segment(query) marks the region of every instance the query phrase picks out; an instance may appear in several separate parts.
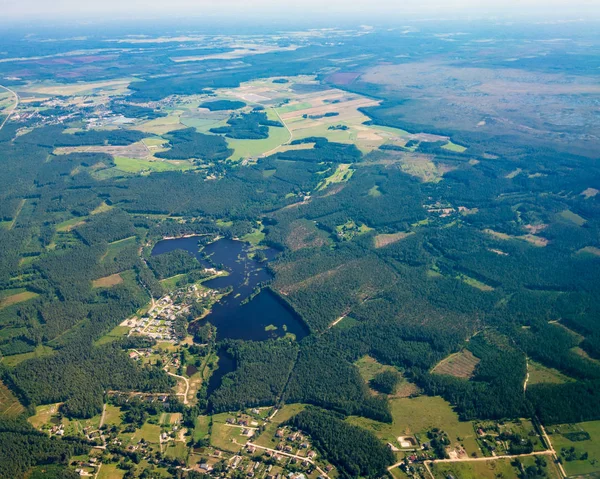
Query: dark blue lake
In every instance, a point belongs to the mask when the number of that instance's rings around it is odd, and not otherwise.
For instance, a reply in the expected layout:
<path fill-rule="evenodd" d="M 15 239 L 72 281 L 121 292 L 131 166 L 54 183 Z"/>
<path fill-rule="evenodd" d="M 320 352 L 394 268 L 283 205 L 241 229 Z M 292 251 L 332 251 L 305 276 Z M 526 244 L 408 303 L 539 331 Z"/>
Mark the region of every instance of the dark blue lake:
<path fill-rule="evenodd" d="M 212 310 L 201 323 L 208 321 L 217 327 L 217 340 L 228 339 L 261 340 L 285 336 L 286 333 L 295 334 L 297 341 L 308 335 L 308 329 L 298 315 L 281 299 L 269 289 L 265 289 L 248 301 L 257 286 L 271 279 L 271 275 L 264 264 L 249 257 L 250 245 L 244 242 L 228 239 L 222 239 L 205 246 L 200 253 L 197 237 L 164 240 L 158 242 L 152 250 L 152 255 L 162 254 L 178 249 L 185 250 L 195 255 L 202 264 L 208 267 L 212 263 L 229 272 L 228 276 L 219 277 L 204 283 L 207 287 L 218 289 L 231 286 L 234 290 L 213 306 Z M 278 253 L 273 249 L 261 250 L 269 261 Z M 211 261 L 204 260 L 204 255 L 209 257 Z"/>

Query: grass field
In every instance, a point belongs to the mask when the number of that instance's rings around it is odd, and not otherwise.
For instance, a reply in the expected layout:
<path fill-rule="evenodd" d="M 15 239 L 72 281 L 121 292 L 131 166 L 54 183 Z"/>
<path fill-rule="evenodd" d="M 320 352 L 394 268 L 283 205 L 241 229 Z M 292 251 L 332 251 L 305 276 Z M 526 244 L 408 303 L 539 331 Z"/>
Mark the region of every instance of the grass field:
<path fill-rule="evenodd" d="M 213 422 L 210 438 L 210 442 L 213 447 L 234 453 L 239 451 L 246 442 L 248 438 L 242 435 L 242 428 L 234 427 L 229 426 L 223 423 Z"/>
<path fill-rule="evenodd" d="M 4 416 L 13 417 L 17 416 L 26 410 L 25 409 L 14 395 L 8 388 L 4 383 L 0 382 L 0 416 Z"/>
<path fill-rule="evenodd" d="M 169 442 L 169 443 L 164 453 L 166 457 L 167 456 L 180 459 L 186 461 L 189 451 L 188 447 L 187 447 L 185 442 L 176 441 L 174 442 Z"/>
<path fill-rule="evenodd" d="M 129 173 L 135 173 L 156 172 L 184 170 L 195 168 L 192 164 L 186 161 L 181 161 L 176 164 L 166 161 L 152 161 L 141 159 L 122 157 L 115 157 L 114 161 L 117 169 Z"/>
<path fill-rule="evenodd" d="M 451 477 L 458 479 L 491 479 L 504 478 L 506 479 L 519 477 L 520 469 L 512 465 L 510 460 L 506 459 L 475 462 L 434 463 L 430 466 L 435 479 L 445 479 Z M 545 459 L 546 466 L 545 470 L 546 474 L 544 477 L 551 479 L 559 479 L 561 476 L 556 466 L 548 456 Z M 535 457 L 526 457 L 519 460 L 525 468 L 535 465 Z"/>
<path fill-rule="evenodd" d="M 467 148 L 461 145 L 453 143 L 452 141 L 448 141 L 448 143 L 442 146 L 442 148 L 451 151 L 455 152 L 462 153 L 467 150 Z"/>
<path fill-rule="evenodd" d="M 338 164 L 336 170 L 320 184 L 317 188 L 317 190 L 322 190 L 326 188 L 331 184 L 346 182 L 351 178 L 355 170 L 351 168 L 351 164 Z"/>
<path fill-rule="evenodd" d="M 448 375 L 460 378 L 471 378 L 479 361 L 469 350 L 463 350 L 454 354 L 453 354 L 439 362 L 433 369 L 432 373 L 437 374 Z"/>
<path fill-rule="evenodd" d="M 547 432 L 551 435 L 549 436 L 555 450 L 560 454 L 562 449 L 568 450 L 573 447 L 575 452 L 576 460 L 568 461 L 563 455 L 563 467 L 568 475 L 593 474 L 593 473 L 600 474 L 600 421 L 591 421 L 582 423 L 553 426 L 547 427 Z M 564 434 L 572 433 L 585 432 L 590 435 L 588 440 L 574 441 L 567 438 Z M 589 455 L 587 459 L 580 459 L 585 452 Z"/>
<path fill-rule="evenodd" d="M 120 339 L 127 335 L 130 329 L 125 326 L 116 326 L 115 328 L 105 335 L 98 339 L 95 343 L 96 345 L 100 345 L 109 343 Z"/>
<path fill-rule="evenodd" d="M 53 415 L 57 414 L 60 403 L 50 404 L 36 407 L 36 414 L 28 418 L 28 420 L 34 427 L 39 429 L 46 424 L 48 424 Z"/>
<path fill-rule="evenodd" d="M 70 219 L 57 224 L 56 229 L 57 232 L 66 232 L 70 231 L 74 228 L 83 224 L 84 224 L 87 217 L 76 217 L 71 219 Z"/>
<path fill-rule="evenodd" d="M 528 365 L 529 379 L 528 384 L 530 385 L 542 383 L 549 383 L 560 384 L 573 381 L 573 380 L 556 369 L 550 368 L 531 360 L 528 360 Z"/>
<path fill-rule="evenodd" d="M 121 417 L 122 413 L 120 408 L 107 403 L 106 407 L 104 424 L 109 425 L 121 425 L 122 421 Z"/>
<path fill-rule="evenodd" d="M 113 286 L 119 284 L 123 282 L 123 278 L 118 273 L 110 275 L 92 281 L 92 287 L 97 288 L 104 287 L 104 288 Z"/>
<path fill-rule="evenodd" d="M 579 226 L 583 226 L 586 222 L 586 220 L 579 215 L 569 210 L 565 210 L 558 214 L 561 218 Z"/>
<path fill-rule="evenodd" d="M 449 403 L 440 397 L 419 396 L 415 398 L 393 398 L 389 402 L 394 422 L 388 424 L 355 416 L 348 418 L 348 422 L 370 430 L 384 442 L 389 442 L 399 448 L 397 440 L 398 436 L 414 435 L 422 442 L 427 440 L 426 434 L 428 430 L 436 427 L 447 433 L 452 445 L 463 444 L 468 456 L 475 452 L 478 456 L 482 455 L 475 439 L 476 435 L 472 423 L 459 421 L 457 415 L 452 409 Z"/>
<path fill-rule="evenodd" d="M 193 440 L 196 441 L 203 439 L 209 435 L 210 431 L 211 417 L 202 415 L 197 418 L 196 425 L 193 432 Z"/>
<path fill-rule="evenodd" d="M 290 139 L 290 135 L 288 131 L 285 127 L 269 127 L 269 134 L 268 138 L 255 140 L 245 139 L 236 139 L 226 138 L 227 142 L 230 148 L 234 149 L 234 153 L 230 157 L 232 160 L 237 161 L 246 158 L 258 157 L 275 149 L 284 144 Z M 278 117 L 273 110 L 267 110 L 267 115 L 268 119 L 278 121 Z"/>
<path fill-rule="evenodd" d="M 122 479 L 127 471 L 118 468 L 116 464 L 103 464 L 96 478 L 97 479 Z"/>
<path fill-rule="evenodd" d="M 55 352 L 53 349 L 47 346 L 39 345 L 34 351 L 27 353 L 20 354 L 4 357 L 1 360 L 2 364 L 7 365 L 5 366 L 13 367 L 28 359 L 36 358 L 51 355 Z"/>

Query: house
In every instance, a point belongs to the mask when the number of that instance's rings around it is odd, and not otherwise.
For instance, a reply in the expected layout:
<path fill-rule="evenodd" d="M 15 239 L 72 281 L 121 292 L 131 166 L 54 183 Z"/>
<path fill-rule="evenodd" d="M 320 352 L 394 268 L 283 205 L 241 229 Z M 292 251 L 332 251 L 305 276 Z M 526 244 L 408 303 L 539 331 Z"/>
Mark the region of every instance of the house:
<path fill-rule="evenodd" d="M 275 437 L 280 438 L 282 438 L 284 436 L 284 432 L 283 429 L 278 429 L 276 432 Z"/>
<path fill-rule="evenodd" d="M 253 445 L 249 445 L 247 448 L 247 452 L 251 454 L 253 454 L 256 450 L 256 449 Z"/>
<path fill-rule="evenodd" d="M 307 457 L 310 459 L 314 459 L 316 456 L 317 455 L 316 452 L 311 450 L 311 451 L 308 452 Z"/>

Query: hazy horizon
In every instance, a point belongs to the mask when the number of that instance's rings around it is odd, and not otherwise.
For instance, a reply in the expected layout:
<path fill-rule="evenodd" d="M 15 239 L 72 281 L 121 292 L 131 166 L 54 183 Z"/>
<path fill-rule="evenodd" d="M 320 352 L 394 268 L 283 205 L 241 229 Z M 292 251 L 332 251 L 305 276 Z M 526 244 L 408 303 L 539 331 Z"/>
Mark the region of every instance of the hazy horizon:
<path fill-rule="evenodd" d="M 40 0 L 5 0 L 3 7 L 3 20 L 27 21 L 42 19 L 53 20 L 86 20 L 95 19 L 134 20 L 192 18 L 216 17 L 220 19 L 234 18 L 238 20 L 245 18 L 266 21 L 283 19 L 302 21 L 311 20 L 381 20 L 394 21 L 409 17 L 422 17 L 464 19 L 487 17 L 520 17 L 561 20 L 600 18 L 600 3 L 596 0 L 508 0 L 451 0 L 444 2 L 437 0 L 423 0 L 417 5 L 403 5 L 393 0 L 357 0 L 350 2 L 342 0 L 290 2 L 286 4 L 272 0 L 255 0 L 250 5 L 247 1 L 237 0 L 210 1 L 174 0 L 168 2 L 153 0 L 142 2 L 138 0 L 110 0 L 86 4 L 73 0 L 60 0 L 52 3 Z"/>

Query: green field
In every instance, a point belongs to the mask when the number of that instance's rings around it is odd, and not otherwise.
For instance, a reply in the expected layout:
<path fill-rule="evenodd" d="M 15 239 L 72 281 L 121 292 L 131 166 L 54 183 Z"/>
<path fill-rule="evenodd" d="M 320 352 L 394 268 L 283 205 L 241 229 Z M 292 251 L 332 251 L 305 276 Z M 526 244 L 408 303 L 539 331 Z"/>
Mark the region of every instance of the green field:
<path fill-rule="evenodd" d="M 232 453 L 238 452 L 247 441 L 249 439 L 245 436 L 241 436 L 242 428 L 232 427 L 220 422 L 213 422 L 210 437 L 210 444 L 214 447 L 225 451 L 234 452 Z"/>
<path fill-rule="evenodd" d="M 194 168 L 192 164 L 186 161 L 182 161 L 176 164 L 166 161 L 150 161 L 141 159 L 121 157 L 115 157 L 114 160 L 117 169 L 129 173 L 157 172 L 183 170 Z"/>
<path fill-rule="evenodd" d="M 265 447 L 272 447 L 275 445 L 274 436 L 280 424 L 281 424 L 305 409 L 305 405 L 301 404 L 286 404 L 276 413 L 271 422 L 268 423 L 264 431 L 254 442 Z"/>
<path fill-rule="evenodd" d="M 460 422 L 457 415 L 452 409 L 449 403 L 440 397 L 433 397 L 421 396 L 416 398 L 393 398 L 389 402 L 393 418 L 392 424 L 383 423 L 369 419 L 355 416 L 348 418 L 348 422 L 370 430 L 384 442 L 389 442 L 398 447 L 397 440 L 398 436 L 414 435 L 422 442 L 427 440 L 426 433 L 433 428 L 438 428 L 447 433 L 453 445 L 457 443 L 463 444 L 466 451 L 470 456 L 474 451 L 478 456 L 482 455 L 475 439 L 476 435 L 472 422 Z"/>
<path fill-rule="evenodd" d="M 578 226 L 582 226 L 587 222 L 584 218 L 577 214 L 569 210 L 565 210 L 558 214 L 562 219 L 566 220 Z"/>
<path fill-rule="evenodd" d="M 456 144 L 451 141 L 448 141 L 448 143 L 442 146 L 442 148 L 451 151 L 455 152 L 462 153 L 467 150 L 467 148 L 461 145 Z"/>
<path fill-rule="evenodd" d="M 265 139 L 238 139 L 226 138 L 229 148 L 235 149 L 230 158 L 235 161 L 247 158 L 254 158 L 260 156 L 273 150 L 281 145 L 285 144 L 289 139 L 290 135 L 288 131 L 285 127 L 269 127 L 269 136 Z M 269 119 L 277 120 L 277 118 L 269 109 L 268 114 Z"/>
<path fill-rule="evenodd" d="M 558 454 L 562 456 L 563 466 L 568 475 L 572 475 L 600 473 L 600 421 L 590 421 L 581 423 L 552 426 L 547 427 L 547 432 L 554 448 Z M 589 439 L 574 441 L 564 435 L 571 433 L 588 433 Z M 563 449 L 567 451 L 574 447 L 574 452 L 575 460 L 567 460 L 567 458 L 562 452 Z M 582 456 L 587 453 L 587 459 L 582 459 Z"/>
<path fill-rule="evenodd" d="M 54 354 L 54 350 L 48 346 L 40 345 L 33 351 L 28 353 L 19 354 L 5 357 L 1 359 L 2 364 L 11 367 L 15 366 L 26 360 L 39 357 L 48 356 Z"/>
<path fill-rule="evenodd" d="M 97 479 L 122 479 L 126 472 L 126 471 L 118 468 L 116 464 L 103 464 L 96 478 Z"/>
<path fill-rule="evenodd" d="M 203 439 L 209 435 L 210 431 L 211 417 L 202 415 L 198 417 L 196 421 L 196 425 L 193 432 L 193 440 L 196 441 Z"/>
<path fill-rule="evenodd" d="M 520 468 L 513 466 L 511 460 L 503 459 L 477 462 L 434 463 L 430 467 L 435 479 L 446 479 L 450 477 L 457 479 L 491 479 L 504 478 L 506 479 L 519 477 Z M 534 476 L 537 477 L 545 477 L 551 479 L 559 479 L 561 476 L 558 469 L 549 456 L 544 456 L 544 459 L 538 459 L 544 463 L 545 476 Z M 525 457 L 519 460 L 525 469 L 536 464 L 536 458 L 532 457 Z"/>
<path fill-rule="evenodd" d="M 122 423 L 121 415 L 122 413 L 120 408 L 107 403 L 106 407 L 104 424 L 108 426 L 113 425 L 121 425 Z"/>
<path fill-rule="evenodd" d="M 528 360 L 528 367 L 529 379 L 528 384 L 530 385 L 544 383 L 549 383 L 560 384 L 573 381 L 573 380 L 559 371 L 553 368 L 549 368 L 541 364 L 531 360 Z"/>
<path fill-rule="evenodd" d="M 127 335 L 130 329 L 125 326 L 117 326 L 107 334 L 103 336 L 95 342 L 96 345 L 100 345 L 112 342 L 120 339 Z"/>

